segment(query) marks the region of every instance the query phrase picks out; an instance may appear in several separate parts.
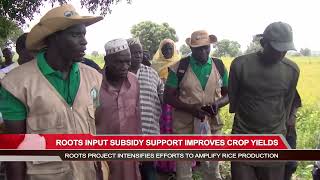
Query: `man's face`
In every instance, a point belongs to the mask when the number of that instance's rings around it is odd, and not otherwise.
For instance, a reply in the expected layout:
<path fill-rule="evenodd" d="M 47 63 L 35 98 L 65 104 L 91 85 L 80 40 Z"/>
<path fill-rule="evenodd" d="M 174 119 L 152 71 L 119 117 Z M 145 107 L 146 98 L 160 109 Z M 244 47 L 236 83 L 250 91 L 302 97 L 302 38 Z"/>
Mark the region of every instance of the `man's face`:
<path fill-rule="evenodd" d="M 111 55 L 106 56 L 105 58 L 108 69 L 111 73 L 113 77 L 118 78 L 126 78 L 128 73 L 128 71 L 131 65 L 131 54 L 129 49 L 127 49 Z"/>
<path fill-rule="evenodd" d="M 84 57 L 87 43 L 85 36 L 86 34 L 86 26 L 82 24 L 78 24 L 80 25 L 75 25 L 70 27 L 63 31 L 62 31 L 58 34 L 57 45 L 62 55 L 65 59 L 69 59 L 73 61 L 74 62 L 78 62 L 82 61 L 83 57 Z"/>
<path fill-rule="evenodd" d="M 130 46 L 131 58 L 131 68 L 134 69 L 138 68 L 143 59 L 143 50 L 141 45 L 139 44 L 135 44 Z"/>
<path fill-rule="evenodd" d="M 206 63 L 208 59 L 210 52 L 210 45 L 206 45 L 206 46 L 195 47 L 191 47 L 192 55 L 196 60 L 203 64 L 204 63 Z"/>
<path fill-rule="evenodd" d="M 161 51 L 165 59 L 169 59 L 172 58 L 172 57 L 174 53 L 174 46 L 170 43 L 166 43 L 166 45 L 165 43 L 161 49 Z"/>
<path fill-rule="evenodd" d="M 276 50 L 271 46 L 269 42 L 264 42 L 262 45 L 264 49 L 263 50 L 264 57 L 271 63 L 281 61 L 285 56 L 287 52 L 288 51 L 280 52 Z"/>
<path fill-rule="evenodd" d="M 10 49 L 7 48 L 3 50 L 3 55 L 6 61 L 12 61 L 13 55 Z"/>

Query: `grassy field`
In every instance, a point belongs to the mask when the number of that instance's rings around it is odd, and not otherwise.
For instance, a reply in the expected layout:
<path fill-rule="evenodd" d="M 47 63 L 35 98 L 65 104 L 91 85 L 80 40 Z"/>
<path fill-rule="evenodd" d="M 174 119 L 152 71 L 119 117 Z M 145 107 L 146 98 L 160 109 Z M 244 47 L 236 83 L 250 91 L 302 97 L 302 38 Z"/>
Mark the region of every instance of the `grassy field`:
<path fill-rule="evenodd" d="M 314 149 L 319 144 L 320 126 L 319 119 L 320 121 L 320 109 L 319 111 L 320 103 L 320 57 L 288 57 L 298 64 L 300 71 L 300 76 L 298 84 L 298 90 L 300 94 L 302 99 L 303 107 L 299 109 L 297 120 L 297 130 L 298 138 L 297 147 L 300 149 Z M 294 175 L 293 179 L 300 180 L 307 180 L 312 179 L 311 173 L 312 167 L 313 162 L 301 161 L 299 164 L 297 171 Z M 221 114 L 225 122 L 225 125 L 223 131 L 226 134 L 230 134 L 233 121 L 233 115 L 228 113 L 228 107 L 222 108 Z M 221 168 L 223 177 L 226 179 L 230 178 L 229 162 L 223 162 Z M 103 66 L 103 57 L 89 57 L 97 62 L 101 66 Z M 232 61 L 232 58 L 222 58 L 225 64 L 228 69 Z"/>

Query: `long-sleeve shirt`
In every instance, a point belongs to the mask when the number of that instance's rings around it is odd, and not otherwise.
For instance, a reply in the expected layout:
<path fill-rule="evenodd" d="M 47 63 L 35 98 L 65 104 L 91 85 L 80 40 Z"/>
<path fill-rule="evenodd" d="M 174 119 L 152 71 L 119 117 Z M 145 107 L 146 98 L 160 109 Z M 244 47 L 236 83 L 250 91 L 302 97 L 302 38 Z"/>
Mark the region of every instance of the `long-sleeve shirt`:
<path fill-rule="evenodd" d="M 253 134 L 285 133 L 286 128 L 285 126 L 286 122 L 289 117 L 296 91 L 296 88 L 299 76 L 299 69 L 295 63 L 286 58 L 276 63 L 265 63 L 260 53 L 260 52 L 237 57 L 232 63 L 230 68 L 229 83 L 229 88 L 230 112 L 235 114 L 232 133 L 244 134 L 255 133 Z"/>

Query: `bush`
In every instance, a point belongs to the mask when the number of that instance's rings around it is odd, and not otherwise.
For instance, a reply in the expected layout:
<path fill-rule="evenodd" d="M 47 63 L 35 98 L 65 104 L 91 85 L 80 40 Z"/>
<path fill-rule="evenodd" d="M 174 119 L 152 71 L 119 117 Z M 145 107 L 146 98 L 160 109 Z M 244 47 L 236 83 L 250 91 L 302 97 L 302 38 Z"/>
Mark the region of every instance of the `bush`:
<path fill-rule="evenodd" d="M 298 138 L 297 143 L 297 149 L 316 149 L 318 145 L 319 147 L 320 125 L 319 121 L 320 117 L 320 113 L 319 106 L 315 105 L 306 104 L 298 111 L 297 122 L 297 134 Z M 299 161 L 298 164 L 298 168 L 295 174 L 298 180 L 299 179 L 312 179 L 312 175 L 311 173 L 313 166 L 314 162 L 310 161 Z"/>

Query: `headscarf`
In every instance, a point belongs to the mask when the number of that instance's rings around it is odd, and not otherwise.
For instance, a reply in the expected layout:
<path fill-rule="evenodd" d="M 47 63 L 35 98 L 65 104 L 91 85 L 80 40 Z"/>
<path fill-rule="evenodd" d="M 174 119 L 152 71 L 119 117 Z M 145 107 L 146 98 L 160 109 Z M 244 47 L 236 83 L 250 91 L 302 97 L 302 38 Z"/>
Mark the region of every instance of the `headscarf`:
<path fill-rule="evenodd" d="M 157 51 L 153 57 L 152 63 L 151 67 L 155 69 L 158 73 L 161 79 L 167 79 L 168 73 L 168 67 L 175 63 L 181 59 L 181 57 L 176 48 L 175 43 L 173 40 L 169 39 L 165 39 L 163 40 L 162 40 Z M 169 59 L 165 59 L 165 58 L 163 55 L 161 50 L 164 45 L 166 44 L 168 43 L 172 44 L 174 48 L 173 52 L 173 56 Z"/>

